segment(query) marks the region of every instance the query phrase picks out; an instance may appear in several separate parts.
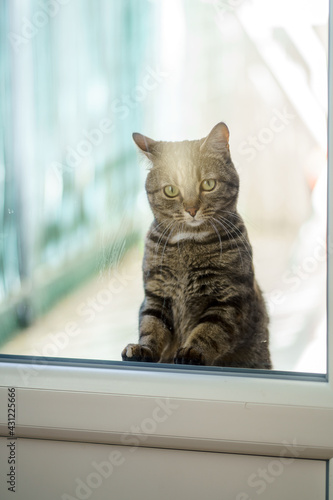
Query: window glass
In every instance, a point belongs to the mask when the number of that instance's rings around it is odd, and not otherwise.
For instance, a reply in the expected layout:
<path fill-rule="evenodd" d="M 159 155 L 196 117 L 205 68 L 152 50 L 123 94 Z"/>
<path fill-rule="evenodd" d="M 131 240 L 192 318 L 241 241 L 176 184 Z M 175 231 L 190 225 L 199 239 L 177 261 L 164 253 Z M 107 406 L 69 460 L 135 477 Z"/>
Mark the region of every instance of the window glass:
<path fill-rule="evenodd" d="M 326 373 L 326 234 L 328 0 L 266 2 L 262 0 L 97 0 L 56 0 L 44 3 L 37 0 L 4 0 L 0 6 L 0 68 L 1 72 L 0 115 L 0 350 L 2 354 L 119 360 L 125 345 L 138 339 L 138 311 L 143 298 L 141 269 L 145 235 L 152 220 L 144 187 L 147 170 L 139 158 L 130 134 L 140 132 L 155 139 L 178 140 L 203 138 L 220 120 L 228 123 L 231 155 L 240 177 L 239 211 L 246 223 L 253 249 L 256 274 L 266 300 L 270 317 L 270 347 L 274 369 L 301 372 Z"/>

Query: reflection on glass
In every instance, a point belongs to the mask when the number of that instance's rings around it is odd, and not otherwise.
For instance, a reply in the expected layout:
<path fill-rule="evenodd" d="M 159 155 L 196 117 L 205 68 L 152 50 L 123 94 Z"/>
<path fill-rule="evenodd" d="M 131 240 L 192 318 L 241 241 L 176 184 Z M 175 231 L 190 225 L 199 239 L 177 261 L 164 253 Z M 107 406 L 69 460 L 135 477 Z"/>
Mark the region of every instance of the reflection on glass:
<path fill-rule="evenodd" d="M 144 193 L 145 165 L 140 165 L 130 136 L 135 130 L 157 139 L 176 140 L 203 138 L 216 122 L 225 121 L 229 127 L 232 157 L 241 177 L 240 211 L 245 220 L 254 250 L 256 274 L 263 289 L 271 318 L 271 350 L 274 369 L 326 373 L 326 160 L 328 4 L 327 0 L 265 2 L 261 0 L 222 1 L 218 0 L 104 1 L 94 2 L 73 0 L 44 6 L 36 0 L 7 0 L 0 4 L 0 67 L 1 71 L 0 120 L 0 210 L 1 218 L 0 283 L 0 353 L 119 360 L 123 346 L 137 339 L 138 310 L 143 297 L 141 267 L 144 235 L 152 219 Z"/>

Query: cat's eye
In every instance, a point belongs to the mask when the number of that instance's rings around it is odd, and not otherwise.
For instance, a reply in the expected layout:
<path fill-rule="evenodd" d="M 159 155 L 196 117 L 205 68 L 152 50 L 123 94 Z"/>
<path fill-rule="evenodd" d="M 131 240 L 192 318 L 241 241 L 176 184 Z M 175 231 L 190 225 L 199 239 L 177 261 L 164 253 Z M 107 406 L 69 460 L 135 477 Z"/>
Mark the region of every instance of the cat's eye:
<path fill-rule="evenodd" d="M 216 184 L 216 181 L 213 179 L 206 179 L 202 181 L 201 186 L 202 190 L 207 191 L 211 191 L 215 188 Z"/>
<path fill-rule="evenodd" d="M 165 187 L 164 190 L 165 195 L 171 198 L 172 198 L 176 197 L 179 193 L 179 189 L 175 186 L 171 185 L 169 185 Z"/>

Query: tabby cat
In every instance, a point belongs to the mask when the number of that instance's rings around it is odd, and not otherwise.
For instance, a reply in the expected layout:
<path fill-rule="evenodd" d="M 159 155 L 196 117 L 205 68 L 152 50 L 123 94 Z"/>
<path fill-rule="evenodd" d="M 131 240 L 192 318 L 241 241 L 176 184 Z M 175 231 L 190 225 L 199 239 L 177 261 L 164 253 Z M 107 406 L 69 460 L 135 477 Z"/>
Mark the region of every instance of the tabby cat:
<path fill-rule="evenodd" d="M 223 122 L 217 124 L 206 138 L 199 140 L 176 142 L 155 141 L 138 133 L 132 134 L 136 144 L 149 160 L 150 168 L 146 182 L 146 190 L 154 218 L 146 239 L 143 272 L 145 296 L 139 315 L 139 344 L 128 344 L 121 354 L 124 361 L 136 361 L 267 369 L 271 368 L 268 331 L 268 317 L 261 291 L 255 279 L 252 257 L 252 250 L 244 223 L 236 208 L 239 189 L 239 178 L 229 153 L 229 130 Z"/>

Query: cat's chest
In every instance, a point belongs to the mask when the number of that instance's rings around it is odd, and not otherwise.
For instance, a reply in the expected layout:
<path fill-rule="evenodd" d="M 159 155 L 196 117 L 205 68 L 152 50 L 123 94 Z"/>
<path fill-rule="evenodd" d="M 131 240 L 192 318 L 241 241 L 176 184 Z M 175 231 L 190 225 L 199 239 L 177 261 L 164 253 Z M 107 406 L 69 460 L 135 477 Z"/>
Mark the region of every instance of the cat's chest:
<path fill-rule="evenodd" d="M 147 252 L 144 264 L 144 273 L 146 284 L 152 291 L 174 299 L 187 295 L 204 295 L 209 294 L 212 290 L 216 291 L 224 286 L 226 277 L 226 267 L 220 253 L 216 254 L 212 257 L 212 248 L 208 245 L 192 241 L 183 241 L 179 244 L 171 245 L 166 248 L 160 253 L 152 251 Z"/>

